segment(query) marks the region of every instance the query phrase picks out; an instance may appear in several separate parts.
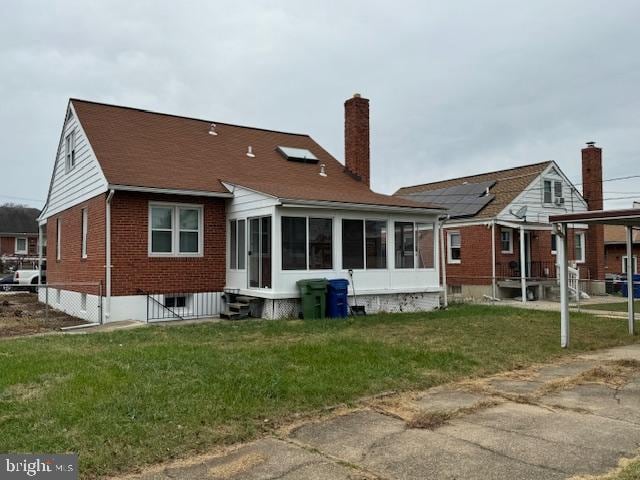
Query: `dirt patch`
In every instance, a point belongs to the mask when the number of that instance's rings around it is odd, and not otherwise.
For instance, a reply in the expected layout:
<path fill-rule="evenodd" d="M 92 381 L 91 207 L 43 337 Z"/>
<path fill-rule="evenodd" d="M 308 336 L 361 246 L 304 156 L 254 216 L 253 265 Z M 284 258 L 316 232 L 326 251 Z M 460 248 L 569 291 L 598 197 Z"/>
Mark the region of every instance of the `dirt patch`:
<path fill-rule="evenodd" d="M 23 293 L 0 296 L 0 337 L 9 337 L 34 334 L 58 330 L 63 327 L 86 323 L 85 321 L 56 310 L 50 307 L 46 316 L 44 304 L 38 301 L 37 293 Z"/>
<path fill-rule="evenodd" d="M 231 477 L 255 467 L 267 460 L 267 456 L 253 452 L 235 459 L 230 462 L 215 466 L 208 469 L 208 476 L 214 479 L 222 479 Z"/>
<path fill-rule="evenodd" d="M 546 383 L 539 394 L 546 394 L 575 387 L 576 385 L 593 384 L 601 384 L 616 389 L 620 388 L 627 384 L 631 376 L 640 370 L 640 362 L 633 360 L 616 360 L 603 363 L 603 364 L 590 369 L 574 377 L 561 379 Z"/>
<path fill-rule="evenodd" d="M 61 375 L 49 375 L 40 377 L 38 382 L 23 384 L 15 384 L 8 387 L 0 394 L 0 401 L 24 402 L 36 399 L 41 398 L 56 384 L 68 377 Z"/>
<path fill-rule="evenodd" d="M 434 430 L 444 425 L 452 418 L 452 414 L 449 412 L 420 412 L 411 419 L 406 424 L 408 428 Z"/>

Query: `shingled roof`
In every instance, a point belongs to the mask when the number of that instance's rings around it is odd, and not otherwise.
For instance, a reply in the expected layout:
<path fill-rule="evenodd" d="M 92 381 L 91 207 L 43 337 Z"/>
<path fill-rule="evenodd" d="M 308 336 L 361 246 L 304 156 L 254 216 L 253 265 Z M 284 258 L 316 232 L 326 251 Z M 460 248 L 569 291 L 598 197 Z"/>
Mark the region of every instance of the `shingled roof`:
<path fill-rule="evenodd" d="M 339 202 L 415 208 L 440 208 L 433 205 L 423 204 L 397 197 L 375 193 L 365 184 L 352 177 L 341 164 L 308 135 L 282 132 L 215 122 L 75 99 L 70 99 L 109 184 L 114 185 L 197 191 L 212 193 L 229 193 L 223 182 L 245 187 L 282 199 Z M 318 164 L 287 161 L 275 148 L 279 146 L 307 149 L 318 158 Z M 320 176 L 320 164 L 325 164 L 326 176 Z M 215 135 L 208 134 L 212 123 L 216 124 Z M 246 156 L 249 145 L 255 157 Z"/>
<path fill-rule="evenodd" d="M 38 209 L 15 205 L 2 205 L 0 208 L 0 234 L 38 234 L 38 227 L 37 218 L 40 212 Z"/>
<path fill-rule="evenodd" d="M 553 161 L 547 161 L 538 163 L 520 166 L 508 169 L 424 184 L 400 188 L 393 195 L 404 198 L 411 198 L 422 192 L 434 191 L 466 184 L 490 182 L 494 184 L 490 188 L 489 193 L 494 197 L 471 218 L 491 218 L 496 216 L 505 208 L 523 191 L 529 186 L 531 182 L 545 170 Z M 442 206 L 447 207 L 446 202 L 441 201 Z"/>

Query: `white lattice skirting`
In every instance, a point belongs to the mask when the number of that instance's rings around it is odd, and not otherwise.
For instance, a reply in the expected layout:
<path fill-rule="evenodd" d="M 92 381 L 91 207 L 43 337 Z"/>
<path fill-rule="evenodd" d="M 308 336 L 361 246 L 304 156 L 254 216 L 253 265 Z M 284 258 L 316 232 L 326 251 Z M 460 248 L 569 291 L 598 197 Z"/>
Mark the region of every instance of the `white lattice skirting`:
<path fill-rule="evenodd" d="M 368 295 L 357 295 L 357 301 L 358 305 L 364 305 L 368 314 L 387 312 L 391 313 L 429 311 L 439 308 L 440 303 L 439 298 L 439 293 L 429 292 L 431 293 L 400 293 Z M 301 310 L 299 299 L 278 299 L 276 300 L 266 299 L 262 311 L 262 317 L 266 319 L 298 318 L 298 315 Z M 355 305 L 353 296 L 349 296 L 349 305 Z"/>

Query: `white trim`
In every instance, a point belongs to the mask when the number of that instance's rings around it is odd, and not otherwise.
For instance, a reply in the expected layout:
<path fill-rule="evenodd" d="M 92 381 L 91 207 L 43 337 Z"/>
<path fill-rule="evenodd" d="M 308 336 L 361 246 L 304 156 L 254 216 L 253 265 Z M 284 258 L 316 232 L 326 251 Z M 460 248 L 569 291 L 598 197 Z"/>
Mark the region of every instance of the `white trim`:
<path fill-rule="evenodd" d="M 500 239 L 501 253 L 506 254 L 513 254 L 513 229 L 508 227 L 501 227 L 500 230 Z M 509 242 L 509 248 L 506 250 L 503 249 L 503 241 L 502 234 L 504 233 L 508 233 L 509 235 L 508 244 Z"/>
<path fill-rule="evenodd" d="M 364 295 L 404 294 L 419 293 L 437 293 L 442 292 L 442 287 L 438 285 L 439 286 L 425 287 L 407 287 L 395 289 L 357 289 L 357 296 Z M 254 297 L 268 299 L 283 299 L 300 298 L 299 291 L 293 292 L 281 292 L 275 293 L 266 289 L 239 288 L 239 294 Z M 352 294 L 350 291 L 349 295 L 351 298 Z"/>
<path fill-rule="evenodd" d="M 20 236 L 16 236 L 15 238 L 14 253 L 17 255 L 24 255 L 28 254 L 28 247 L 29 249 L 28 241 L 28 237 Z M 25 244 L 25 248 L 23 249 L 18 249 L 18 240 L 24 240 Z"/>
<path fill-rule="evenodd" d="M 61 234 L 62 222 L 59 216 L 56 219 L 56 261 L 61 261 L 61 240 L 62 236 Z"/>
<path fill-rule="evenodd" d="M 204 250 L 203 240 L 204 238 L 204 207 L 200 204 L 193 204 L 169 202 L 162 202 L 150 201 L 148 205 L 148 257 L 202 257 Z M 171 208 L 171 252 L 152 252 L 152 230 L 164 230 L 162 229 L 152 229 L 152 208 L 159 207 Z M 198 210 L 199 214 L 198 223 L 198 252 L 179 252 L 180 232 L 185 231 L 195 232 L 192 230 L 180 230 L 180 210 Z"/>
<path fill-rule="evenodd" d="M 421 207 L 414 207 L 392 206 L 372 204 L 368 204 L 345 202 L 331 201 L 309 200 L 285 199 L 280 199 L 281 205 L 283 207 L 325 208 L 341 210 L 354 210 L 398 212 L 421 214 L 427 214 L 431 215 L 446 212 L 442 209 L 433 209 Z"/>
<path fill-rule="evenodd" d="M 120 191 L 126 191 L 148 193 L 152 193 L 177 195 L 211 197 L 224 198 L 233 198 L 233 193 L 220 192 L 204 191 L 198 190 L 178 189 L 158 188 L 154 187 L 136 186 L 116 184 L 109 184 L 109 189 Z"/>
<path fill-rule="evenodd" d="M 461 231 L 447 231 L 447 263 L 452 264 L 460 264 L 462 259 L 452 259 L 452 251 L 451 238 L 452 234 L 458 235 L 460 240 L 460 244 L 458 248 L 461 254 Z"/>
<path fill-rule="evenodd" d="M 622 274 L 626 274 L 627 266 L 627 259 L 628 259 L 627 255 L 623 255 L 625 256 L 622 256 L 622 268 L 621 272 Z M 638 274 L 638 257 L 635 255 L 633 255 L 633 268 L 634 270 L 633 275 Z"/>
<path fill-rule="evenodd" d="M 585 263 L 586 259 L 586 237 L 585 232 L 575 232 L 574 241 L 574 257 L 575 255 L 576 247 L 576 243 L 575 242 L 577 238 L 581 238 L 580 242 L 581 250 L 581 258 L 577 258 L 575 259 L 576 263 L 582 264 Z"/>
<path fill-rule="evenodd" d="M 87 250 L 88 228 L 88 209 L 89 208 L 85 207 L 81 209 L 81 257 L 85 260 L 87 257 Z"/>

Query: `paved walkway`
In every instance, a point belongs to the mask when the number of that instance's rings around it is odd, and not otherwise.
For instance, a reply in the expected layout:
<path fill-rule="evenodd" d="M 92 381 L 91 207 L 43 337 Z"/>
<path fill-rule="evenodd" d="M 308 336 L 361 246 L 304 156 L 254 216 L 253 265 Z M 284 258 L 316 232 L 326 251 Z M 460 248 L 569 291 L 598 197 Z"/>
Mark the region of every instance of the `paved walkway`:
<path fill-rule="evenodd" d="M 278 435 L 241 446 L 218 456 L 202 457 L 178 464 L 162 466 L 135 476 L 142 480 L 195 479 L 437 479 L 563 479 L 581 475 L 599 475 L 615 469 L 621 459 L 635 457 L 640 453 L 640 344 L 581 356 L 564 362 L 436 388 L 425 392 L 388 397 L 368 402 L 366 407 L 293 428 Z"/>

